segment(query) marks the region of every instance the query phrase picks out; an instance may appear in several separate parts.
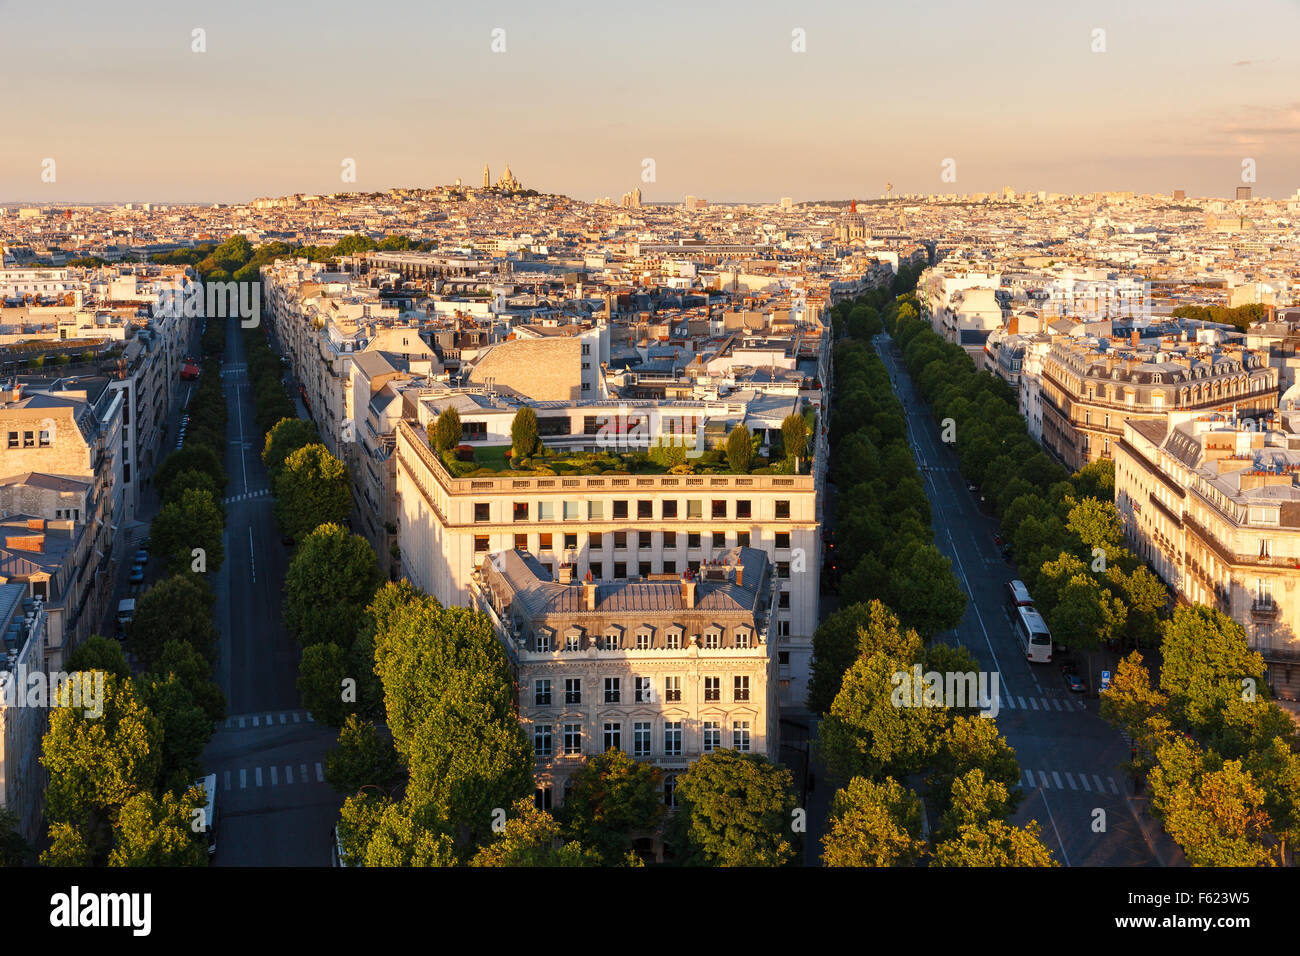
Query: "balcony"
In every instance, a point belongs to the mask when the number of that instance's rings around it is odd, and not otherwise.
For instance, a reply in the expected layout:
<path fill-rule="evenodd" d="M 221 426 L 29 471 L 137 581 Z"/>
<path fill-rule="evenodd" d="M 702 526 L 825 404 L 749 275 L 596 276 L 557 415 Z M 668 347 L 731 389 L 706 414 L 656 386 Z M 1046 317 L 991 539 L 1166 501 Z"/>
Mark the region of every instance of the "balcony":
<path fill-rule="evenodd" d="M 1250 609 L 1252 620 L 1263 621 L 1275 621 L 1279 615 L 1279 609 L 1277 603 L 1270 597 L 1265 598 L 1256 598 L 1252 603 Z"/>

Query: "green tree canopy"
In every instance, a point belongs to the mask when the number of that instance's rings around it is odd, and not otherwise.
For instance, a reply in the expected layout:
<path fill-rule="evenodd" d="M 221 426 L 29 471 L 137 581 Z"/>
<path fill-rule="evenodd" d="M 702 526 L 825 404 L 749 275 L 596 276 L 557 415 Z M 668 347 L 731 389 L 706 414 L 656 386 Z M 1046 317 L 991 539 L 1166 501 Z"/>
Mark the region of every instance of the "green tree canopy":
<path fill-rule="evenodd" d="M 319 443 L 320 439 L 316 425 L 308 420 L 287 417 L 281 419 L 267 432 L 261 457 L 273 479 L 291 453 L 305 446 Z"/>
<path fill-rule="evenodd" d="M 207 660 L 213 660 L 218 636 L 210 615 L 215 599 L 205 580 L 193 573 L 180 573 L 164 579 L 147 590 L 138 600 L 134 618 L 128 627 L 131 647 L 147 667 L 153 667 L 161 658 L 164 647 L 169 641 L 182 641 Z"/>
<path fill-rule="evenodd" d="M 529 457 L 535 453 L 539 444 L 537 415 L 531 407 L 526 405 L 521 407 L 514 417 L 511 428 L 512 444 L 512 459 L 519 460 Z"/>
<path fill-rule="evenodd" d="M 276 516 L 285 532 L 295 538 L 303 538 L 323 524 L 342 524 L 351 510 L 351 492 L 346 466 L 321 444 L 308 444 L 289 453 L 275 480 Z"/>
<path fill-rule="evenodd" d="M 731 471 L 740 474 L 747 474 L 752 464 L 753 458 L 753 450 L 751 433 L 741 422 L 733 428 L 728 437 L 726 444 L 726 457 Z"/>
<path fill-rule="evenodd" d="M 633 847 L 636 838 L 653 836 L 665 813 L 662 792 L 662 772 L 652 764 L 636 761 L 620 750 L 611 750 L 590 758 L 572 777 L 573 787 L 565 802 L 562 817 L 568 836 L 597 852 L 605 865 L 617 865 Z"/>
<path fill-rule="evenodd" d="M 462 426 L 458 412 L 454 407 L 450 406 L 439 414 L 431 431 L 431 441 L 436 451 L 445 451 L 454 447 L 459 443 L 462 435 Z"/>
<path fill-rule="evenodd" d="M 216 573 L 224 561 L 223 531 L 224 527 L 224 514 L 210 492 L 192 488 L 183 491 L 179 499 L 166 503 L 152 521 L 150 534 L 153 552 L 161 558 L 169 575 L 201 569 L 194 564 L 201 558 L 204 573 Z M 201 549 L 202 555 L 196 555 L 194 549 Z"/>
<path fill-rule="evenodd" d="M 164 792 L 160 800 L 151 791 L 142 791 L 129 798 L 121 809 L 115 830 L 115 844 L 107 860 L 111 867 L 203 866 L 207 864 L 207 850 L 196 838 L 194 826 L 202 823 L 195 818 L 195 811 L 203 806 L 203 800 L 195 789 L 179 799 L 172 792 Z"/>
<path fill-rule="evenodd" d="M 678 779 L 677 798 L 680 808 L 673 822 L 683 847 L 683 858 L 691 864 L 718 866 L 783 866 L 794 862 L 800 850 L 793 826 L 796 801 L 790 771 L 759 754 L 720 749 L 700 758 Z"/>
<path fill-rule="evenodd" d="M 925 841 L 921 839 L 923 808 L 917 795 L 889 777 L 878 783 L 862 777 L 855 777 L 833 796 L 828 829 L 822 838 L 823 847 L 822 862 L 827 867 L 878 867 L 915 865 L 926 849 Z"/>
<path fill-rule="evenodd" d="M 601 864 L 600 854 L 575 841 L 564 842 L 561 824 L 548 813 L 537 808 L 531 799 L 524 798 L 516 802 L 502 832 L 490 843 L 480 849 L 471 861 L 471 865 L 481 867 L 566 867 L 597 866 Z"/>
<path fill-rule="evenodd" d="M 287 628 L 303 646 L 332 642 L 344 650 L 350 648 L 365 620 L 365 609 L 380 582 L 380 572 L 373 552 L 365 539 L 349 532 L 337 524 L 322 524 L 303 538 L 286 574 L 284 588 L 283 616 Z"/>

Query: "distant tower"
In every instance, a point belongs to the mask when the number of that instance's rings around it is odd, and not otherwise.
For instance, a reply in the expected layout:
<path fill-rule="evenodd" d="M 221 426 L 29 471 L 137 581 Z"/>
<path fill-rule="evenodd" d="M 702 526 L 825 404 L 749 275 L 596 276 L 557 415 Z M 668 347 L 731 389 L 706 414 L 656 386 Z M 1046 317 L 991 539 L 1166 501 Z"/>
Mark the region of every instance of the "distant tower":
<path fill-rule="evenodd" d="M 892 199 L 892 194 L 893 186 L 891 181 L 887 185 L 887 194 L 886 192 L 887 199 Z"/>
<path fill-rule="evenodd" d="M 483 171 L 483 188 L 485 189 L 490 188 L 491 183 L 489 166 L 486 162 Z"/>

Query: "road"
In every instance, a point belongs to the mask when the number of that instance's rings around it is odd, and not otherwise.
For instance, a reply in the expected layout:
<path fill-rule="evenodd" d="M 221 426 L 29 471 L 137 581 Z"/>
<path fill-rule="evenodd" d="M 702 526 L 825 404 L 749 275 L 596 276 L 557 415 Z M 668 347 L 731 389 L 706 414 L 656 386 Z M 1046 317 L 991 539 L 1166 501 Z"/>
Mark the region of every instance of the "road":
<path fill-rule="evenodd" d="M 203 756 L 206 770 L 217 774 L 219 807 L 217 865 L 295 866 L 329 865 L 329 834 L 343 800 L 324 784 L 320 767 L 338 735 L 331 728 L 313 723 L 301 709 L 296 684 L 299 649 L 282 624 L 280 591 L 292 554 L 282 545 L 275 521 L 268 474 L 260 458 L 263 437 L 258 433 L 239 320 L 233 316 L 228 322 L 222 377 L 228 415 L 225 469 L 229 478 L 223 503 L 226 510 L 225 561 L 215 580 L 215 619 L 221 635 L 217 681 L 227 696 L 229 718 L 219 725 Z"/>
<path fill-rule="evenodd" d="M 930 410 L 915 391 L 900 354 L 886 334 L 874 339 L 905 408 L 910 443 L 930 501 L 937 546 L 949 557 L 969 601 L 963 621 L 948 639 L 971 650 L 983 670 L 998 674 L 1000 697 L 997 724 L 1020 760 L 1025 798 L 1013 822 L 1021 824 L 1035 818 L 1042 825 L 1042 838 L 1064 866 L 1113 866 L 1173 865 L 1182 862 L 1179 850 L 1144 810 L 1143 800 L 1133 794 L 1130 779 L 1118 768 L 1128 757 L 1127 742 L 1098 715 L 1096 699 L 1067 692 L 1055 664 L 1029 664 L 1020 649 L 1004 599 L 1006 583 L 1018 576 L 1013 566 L 1005 563 L 992 537 L 999 527 L 995 518 L 979 509 L 978 496 L 968 491 L 954 449 L 943 442 Z"/>

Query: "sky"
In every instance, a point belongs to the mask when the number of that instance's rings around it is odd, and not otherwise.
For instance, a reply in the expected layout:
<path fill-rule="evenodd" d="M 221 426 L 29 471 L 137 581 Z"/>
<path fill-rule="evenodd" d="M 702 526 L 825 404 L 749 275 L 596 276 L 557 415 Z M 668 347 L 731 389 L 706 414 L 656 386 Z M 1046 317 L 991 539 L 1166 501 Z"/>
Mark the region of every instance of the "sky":
<path fill-rule="evenodd" d="M 680 201 L 687 193 L 719 202 L 872 198 L 892 182 L 896 193 L 970 193 L 1012 188 L 1067 193 L 1120 190 L 1228 197 L 1243 183 L 1260 196 L 1291 196 L 1300 181 L 1300 0 L 1080 2 L 931 0 L 927 4 L 748 0 L 445 3 L 372 0 L 77 3 L 0 1 L 0 34 L 7 38 L 0 74 L 0 201 L 240 201 L 260 196 L 480 182 L 485 161 L 495 181 L 507 163 L 525 186 L 588 200 L 641 188 L 644 201 Z M 1246 160 L 1253 160 L 1254 182 L 1241 180 Z M 347 160 L 355 165 L 355 182 L 343 180 Z"/>

